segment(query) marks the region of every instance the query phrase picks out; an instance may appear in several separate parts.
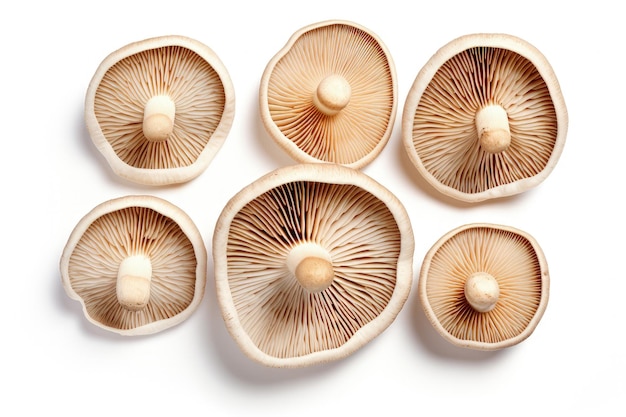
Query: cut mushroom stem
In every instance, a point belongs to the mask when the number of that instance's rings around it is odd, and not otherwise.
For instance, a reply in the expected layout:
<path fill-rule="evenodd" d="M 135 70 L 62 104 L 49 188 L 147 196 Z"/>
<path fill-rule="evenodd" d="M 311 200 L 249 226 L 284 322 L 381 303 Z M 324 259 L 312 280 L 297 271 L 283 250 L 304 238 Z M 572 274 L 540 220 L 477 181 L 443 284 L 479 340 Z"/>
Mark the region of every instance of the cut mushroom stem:
<path fill-rule="evenodd" d="M 348 105 L 351 97 L 351 89 L 350 85 L 346 79 L 340 75 L 333 74 L 323 79 L 319 84 L 313 96 L 313 101 L 316 107 L 323 113 L 329 116 L 333 116 L 337 114 Z"/>
<path fill-rule="evenodd" d="M 317 293 L 322 291 L 330 286 L 334 278 L 334 268 L 329 254 L 325 249 L 314 243 L 303 243 L 293 248 L 287 258 L 287 266 L 301 286 L 310 293 Z"/>
<path fill-rule="evenodd" d="M 498 301 L 500 293 L 499 285 L 496 279 L 491 274 L 484 272 L 478 272 L 469 276 L 466 281 L 464 290 L 467 301 L 477 312 L 487 312 L 493 309 L 496 305 Z"/>
<path fill-rule="evenodd" d="M 173 131 L 175 116 L 175 104 L 169 96 L 163 95 L 158 95 L 151 98 L 146 104 L 144 109 L 143 128 L 144 135 L 148 141 L 155 142 L 161 142 L 166 140 Z"/>
<path fill-rule="evenodd" d="M 150 289 L 152 273 L 152 266 L 149 258 L 142 255 L 133 255 L 124 259 L 121 263 L 118 270 L 116 291 L 118 302 L 126 309 L 132 311 L 138 311 L 146 307 L 150 298 Z"/>
<path fill-rule="evenodd" d="M 481 146 L 487 153 L 499 153 L 506 150 L 509 146 L 511 141 L 511 137 L 507 112 L 502 106 L 493 104 L 482 108 L 477 113 L 475 118 L 477 131 Z"/>

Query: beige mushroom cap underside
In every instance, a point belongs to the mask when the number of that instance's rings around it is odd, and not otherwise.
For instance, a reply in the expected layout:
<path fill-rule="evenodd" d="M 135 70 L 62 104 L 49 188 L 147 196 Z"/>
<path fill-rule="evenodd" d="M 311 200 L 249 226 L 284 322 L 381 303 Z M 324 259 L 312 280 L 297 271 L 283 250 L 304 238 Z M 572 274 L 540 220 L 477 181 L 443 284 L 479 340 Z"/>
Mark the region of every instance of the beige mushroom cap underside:
<path fill-rule="evenodd" d="M 133 336 L 156 333 L 179 323 L 189 317 L 198 306 L 204 294 L 206 279 L 207 253 L 200 233 L 192 221 L 181 209 L 166 201 L 156 197 L 146 195 L 120 197 L 100 204 L 82 218 L 72 232 L 61 256 L 60 267 L 62 282 L 67 295 L 81 303 L 85 315 L 90 322 L 101 328 L 123 335 Z"/>
<path fill-rule="evenodd" d="M 247 356 L 265 365 L 275 367 L 302 367 L 345 357 L 375 337 L 391 324 L 406 300 L 412 281 L 413 236 L 408 215 L 399 201 L 389 191 L 359 171 L 335 164 L 316 163 L 296 165 L 279 169 L 264 176 L 237 193 L 225 207 L 215 227 L 213 246 L 217 295 L 227 328 Z"/>
<path fill-rule="evenodd" d="M 553 170 L 562 152 L 568 127 L 568 114 L 557 78 L 547 59 L 534 47 L 524 40 L 505 34 L 471 34 L 457 38 L 437 51 L 419 72 L 407 96 L 402 119 L 402 135 L 405 148 L 411 161 L 428 183 L 443 194 L 462 201 L 473 202 L 518 194 L 541 183 Z"/>
<path fill-rule="evenodd" d="M 546 308 L 549 296 L 549 271 L 545 257 L 537 241 L 527 233 L 509 226 L 481 223 L 463 225 L 447 233 L 436 242 L 425 256 L 420 273 L 418 288 L 423 309 L 436 331 L 448 341 L 457 346 L 481 350 L 496 350 L 517 344 L 524 340 L 534 331 Z"/>
<path fill-rule="evenodd" d="M 388 141 L 392 131 L 397 110 L 397 84 L 394 63 L 388 50 L 379 37 L 363 26 L 348 21 L 332 20 L 309 25 L 294 33 L 287 43 L 269 62 L 262 76 L 259 93 L 259 106 L 264 127 L 277 144 L 298 162 L 324 162 L 335 163 L 359 169 L 370 163 L 382 150 Z"/>
<path fill-rule="evenodd" d="M 234 118 L 235 104 L 234 88 L 227 70 L 217 55 L 207 46 L 190 38 L 174 35 L 147 39 L 127 45 L 112 53 L 103 60 L 92 78 L 85 98 L 85 118 L 88 130 L 95 145 L 117 175 L 133 182 L 150 185 L 164 185 L 186 182 L 200 175 L 208 166 L 223 144 L 230 130 Z"/>

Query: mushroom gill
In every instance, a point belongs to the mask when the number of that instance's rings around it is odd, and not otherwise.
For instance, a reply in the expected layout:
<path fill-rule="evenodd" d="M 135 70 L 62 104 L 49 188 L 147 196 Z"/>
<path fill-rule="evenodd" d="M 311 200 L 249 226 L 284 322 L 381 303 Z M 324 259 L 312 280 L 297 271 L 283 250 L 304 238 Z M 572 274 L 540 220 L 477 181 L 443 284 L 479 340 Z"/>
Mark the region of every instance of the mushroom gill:
<path fill-rule="evenodd" d="M 105 326 L 122 330 L 132 329 L 175 316 L 186 309 L 193 300 L 196 287 L 196 257 L 192 243 L 175 221 L 149 208 L 132 206 L 107 213 L 94 221 L 84 232 L 77 243 L 69 259 L 69 277 L 72 288 L 83 301 L 87 314 L 94 320 Z M 137 306 L 127 300 L 136 298 L 132 296 L 120 297 L 120 288 L 125 286 L 124 277 L 140 281 L 140 285 L 133 288 L 146 299 Z"/>
<path fill-rule="evenodd" d="M 427 304 L 439 323 L 451 337 L 464 341 L 485 344 L 496 344 L 518 337 L 526 331 L 539 309 L 542 297 L 543 278 L 539 259 L 532 244 L 525 237 L 508 230 L 486 227 L 471 227 L 457 233 L 443 243 L 432 257 L 424 290 Z M 467 282 L 477 278 L 487 284 L 486 294 L 495 296 L 490 298 L 488 305 L 472 305 L 472 295 L 468 293 Z"/>
<path fill-rule="evenodd" d="M 106 71 L 96 90 L 94 100 L 94 112 L 104 136 L 120 159 L 132 167 L 150 169 L 165 169 L 191 166 L 198 159 L 221 121 L 226 98 L 222 80 L 210 63 L 194 51 L 183 46 L 172 45 L 145 50 L 131 55 L 119 61 Z"/>
<path fill-rule="evenodd" d="M 533 63 L 522 55 L 504 48 L 490 47 L 472 47 L 456 54 L 446 61 L 436 72 L 422 94 L 414 115 L 412 130 L 413 145 L 425 169 L 440 183 L 464 193 L 474 194 L 537 175 L 545 168 L 550 158 L 557 139 L 557 116 L 548 86 Z"/>
<path fill-rule="evenodd" d="M 360 328 L 380 315 L 391 299 L 396 283 L 396 272 L 401 243 L 400 231 L 392 214 L 383 202 L 358 186 L 307 181 L 294 181 L 272 188 L 247 203 L 234 217 L 228 233 L 227 254 L 228 279 L 233 302 L 243 328 L 256 346 L 268 355 L 279 358 L 298 357 L 312 353 L 337 348 L 347 342 Z M 332 280 L 312 289 L 296 278 L 295 265 L 307 263 L 312 257 L 320 266 L 323 281 L 332 273 Z"/>

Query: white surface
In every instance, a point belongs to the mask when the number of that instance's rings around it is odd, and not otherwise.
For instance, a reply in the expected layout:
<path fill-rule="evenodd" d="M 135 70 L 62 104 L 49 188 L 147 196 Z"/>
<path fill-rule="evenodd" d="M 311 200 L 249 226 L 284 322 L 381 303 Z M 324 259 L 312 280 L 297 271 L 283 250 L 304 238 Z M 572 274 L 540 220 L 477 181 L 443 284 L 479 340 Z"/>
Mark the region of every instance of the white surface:
<path fill-rule="evenodd" d="M 2 7 L 2 98 L 3 186 L 2 223 L 4 271 L 0 415 L 30 415 L 39 410 L 66 415 L 284 415 L 389 415 L 404 413 L 419 415 L 568 415 L 624 415 L 626 356 L 623 352 L 625 274 L 623 269 L 625 228 L 623 210 L 625 132 L 624 126 L 623 15 L 612 2 L 570 3 L 564 8 L 545 1 L 505 2 L 352 2 L 348 1 L 282 2 L 176 2 L 26 2 Z M 193 316 L 178 326 L 149 337 L 126 338 L 100 330 L 87 322 L 78 303 L 65 296 L 57 266 L 66 240 L 79 219 L 101 201 L 127 194 L 148 193 L 163 197 L 187 211 L 202 232 L 210 254 L 213 225 L 228 199 L 244 186 L 274 168 L 293 163 L 271 140 L 260 123 L 257 100 L 259 80 L 266 64 L 296 30 L 311 23 L 334 18 L 352 20 L 376 32 L 391 51 L 399 78 L 399 110 L 393 135 L 380 156 L 363 171 L 390 189 L 402 200 L 410 214 L 416 238 L 414 288 L 406 305 L 389 329 L 348 359 L 322 366 L 292 370 L 265 368 L 244 357 L 225 329 L 216 303 L 211 267 L 204 301 Z M 562 157 L 551 175 L 535 189 L 513 198 L 474 205 L 459 204 L 441 197 L 425 185 L 408 161 L 400 141 L 400 117 L 406 95 L 420 68 L 438 48 L 457 36 L 475 32 L 507 32 L 531 42 L 547 56 L 559 79 L 569 111 L 569 133 Z M 83 119 L 84 96 L 91 77 L 106 55 L 130 42 L 164 34 L 183 34 L 211 46 L 228 68 L 235 87 L 237 103 L 234 124 L 224 146 L 202 176 L 182 186 L 159 188 L 137 186 L 117 178 L 90 141 Z M 478 221 L 507 224 L 530 232 L 544 249 L 551 271 L 551 293 L 546 313 L 531 337 L 515 347 L 492 353 L 465 350 L 448 345 L 427 322 L 417 299 L 417 276 L 424 254 L 443 233 L 463 224 Z"/>

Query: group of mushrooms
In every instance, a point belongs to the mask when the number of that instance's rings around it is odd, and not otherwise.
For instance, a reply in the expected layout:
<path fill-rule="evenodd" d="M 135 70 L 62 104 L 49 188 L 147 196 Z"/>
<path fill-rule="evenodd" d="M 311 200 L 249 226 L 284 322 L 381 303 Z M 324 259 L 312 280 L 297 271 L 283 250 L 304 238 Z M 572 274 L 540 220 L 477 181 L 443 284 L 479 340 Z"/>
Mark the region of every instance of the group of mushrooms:
<path fill-rule="evenodd" d="M 368 29 L 349 21 L 333 20 L 314 24 L 298 30 L 269 62 L 260 80 L 259 105 L 262 122 L 271 138 L 298 163 L 266 174 L 234 195 L 221 212 L 213 232 L 212 251 L 217 299 L 228 331 L 247 357 L 271 367 L 301 367 L 343 358 L 375 338 L 391 324 L 407 300 L 413 281 L 414 237 L 408 213 L 395 195 L 360 170 L 381 152 L 390 137 L 397 110 L 397 80 L 392 57 L 382 41 Z M 454 40 L 437 51 L 418 74 L 408 94 L 402 116 L 402 139 L 411 162 L 430 185 L 445 195 L 468 203 L 518 194 L 542 182 L 554 168 L 565 142 L 568 116 L 557 79 L 544 55 L 525 41 L 507 34 L 470 34 Z M 188 182 L 204 171 L 226 139 L 234 118 L 234 89 L 225 66 L 209 47 L 183 36 L 165 36 L 132 43 L 110 54 L 96 71 L 86 94 L 85 115 L 90 137 L 117 175 L 133 182 L 155 186 Z M 97 326 L 124 335 L 154 334 L 183 321 L 200 305 L 207 279 L 207 251 L 196 225 L 181 209 L 154 195 L 131 195 L 103 202 L 82 218 L 70 235 L 59 264 L 66 294 L 80 302 L 87 319 Z M 419 275 L 418 291 L 424 312 L 436 330 L 453 345 L 494 351 L 526 340 L 541 319 L 548 301 L 549 275 L 544 253 L 532 236 L 511 226 L 480 223 L 463 225 L 441 237 L 426 254 Z"/>

